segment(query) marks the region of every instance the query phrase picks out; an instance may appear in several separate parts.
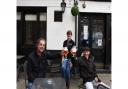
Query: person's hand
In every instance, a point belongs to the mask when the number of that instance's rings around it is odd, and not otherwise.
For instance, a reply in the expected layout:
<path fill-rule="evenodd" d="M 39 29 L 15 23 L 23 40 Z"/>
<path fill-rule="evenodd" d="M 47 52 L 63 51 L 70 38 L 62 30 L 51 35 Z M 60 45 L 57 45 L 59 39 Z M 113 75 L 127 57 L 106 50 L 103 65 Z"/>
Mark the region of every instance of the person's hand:
<path fill-rule="evenodd" d="M 67 48 L 68 47 L 64 47 L 61 52 L 61 56 L 63 57 L 64 55 L 66 58 L 69 52 Z"/>
<path fill-rule="evenodd" d="M 70 68 L 72 68 L 73 64 L 72 66 L 72 62 L 70 62 Z"/>
<path fill-rule="evenodd" d="M 98 77 L 95 77 L 95 81 L 98 82 Z"/>
<path fill-rule="evenodd" d="M 61 51 L 61 56 L 64 57 L 64 50 Z"/>
<path fill-rule="evenodd" d="M 81 53 L 81 56 L 83 56 L 83 53 Z"/>
<path fill-rule="evenodd" d="M 76 56 L 76 52 L 72 52 L 71 50 L 72 57 L 75 57 Z"/>
<path fill-rule="evenodd" d="M 97 77 L 95 77 L 95 81 L 97 82 L 101 82 L 101 80 Z"/>

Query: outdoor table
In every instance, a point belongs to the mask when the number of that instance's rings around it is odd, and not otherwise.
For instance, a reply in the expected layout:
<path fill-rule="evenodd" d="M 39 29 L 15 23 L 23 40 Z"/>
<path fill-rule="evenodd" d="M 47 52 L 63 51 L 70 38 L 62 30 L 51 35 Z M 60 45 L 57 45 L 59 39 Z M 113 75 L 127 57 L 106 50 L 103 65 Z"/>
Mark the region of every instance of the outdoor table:
<path fill-rule="evenodd" d="M 35 79 L 33 84 L 32 89 L 66 89 L 66 87 L 65 80 L 63 78 L 57 77 L 55 78 L 39 78 Z"/>

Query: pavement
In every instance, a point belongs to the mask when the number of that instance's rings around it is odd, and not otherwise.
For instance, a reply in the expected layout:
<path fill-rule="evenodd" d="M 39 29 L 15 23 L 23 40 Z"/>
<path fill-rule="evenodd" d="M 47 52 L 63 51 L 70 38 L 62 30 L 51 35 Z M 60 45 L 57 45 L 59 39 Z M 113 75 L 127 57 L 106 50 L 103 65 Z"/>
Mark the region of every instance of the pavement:
<path fill-rule="evenodd" d="M 79 89 L 79 85 L 82 83 L 82 79 L 80 79 L 78 75 L 73 75 L 73 76 L 71 80 L 70 89 Z M 111 73 L 98 73 L 98 75 L 102 82 L 103 82 L 109 86 L 111 87 Z M 24 75 L 25 74 L 21 73 L 18 81 L 17 82 L 17 89 L 26 89 L 25 82 Z M 47 77 L 51 77 L 49 78 L 54 77 L 61 77 L 60 73 L 54 73 L 50 74 L 47 74 Z"/>

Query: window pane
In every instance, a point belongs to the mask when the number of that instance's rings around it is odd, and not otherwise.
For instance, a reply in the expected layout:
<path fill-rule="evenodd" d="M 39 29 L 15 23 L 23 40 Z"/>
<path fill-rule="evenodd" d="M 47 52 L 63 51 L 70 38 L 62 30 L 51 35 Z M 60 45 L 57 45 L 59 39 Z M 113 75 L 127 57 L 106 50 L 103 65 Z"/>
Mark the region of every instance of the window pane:
<path fill-rule="evenodd" d="M 47 19 L 47 14 L 45 13 L 40 13 L 40 21 L 46 21 Z"/>
<path fill-rule="evenodd" d="M 21 20 L 21 12 L 17 12 L 17 20 Z"/>
<path fill-rule="evenodd" d="M 26 21 L 25 24 L 25 32 L 26 30 L 25 37 L 25 45 L 34 45 L 34 44 L 39 37 L 41 37 L 45 38 L 46 36 L 46 21 L 39 22 L 35 21 Z"/>
<path fill-rule="evenodd" d="M 26 23 L 26 32 L 25 36 L 26 34 L 26 39 L 25 44 L 28 45 L 34 45 L 35 40 L 36 41 L 39 31 L 38 30 L 40 29 L 37 29 L 38 25 L 38 23 L 34 21 L 28 21 L 24 22 Z"/>
<path fill-rule="evenodd" d="M 92 48 L 99 49 L 99 48 L 103 48 L 104 38 L 103 34 L 104 32 L 104 22 L 103 18 L 96 18 L 92 20 L 92 26 L 91 27 L 93 32 L 92 33 Z"/>
<path fill-rule="evenodd" d="M 28 15 L 25 15 L 25 21 L 37 21 L 37 15 L 30 14 L 26 14 Z"/>
<path fill-rule="evenodd" d="M 54 22 L 62 22 L 62 11 L 54 11 Z"/>

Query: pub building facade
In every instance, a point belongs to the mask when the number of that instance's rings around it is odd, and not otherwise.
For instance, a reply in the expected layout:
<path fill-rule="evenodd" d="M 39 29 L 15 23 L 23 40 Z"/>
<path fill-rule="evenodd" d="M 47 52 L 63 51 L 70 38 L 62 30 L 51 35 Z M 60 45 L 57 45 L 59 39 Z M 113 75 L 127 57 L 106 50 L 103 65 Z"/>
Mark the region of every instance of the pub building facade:
<path fill-rule="evenodd" d="M 111 0 L 76 0 L 78 4 L 79 9 L 79 13 L 76 17 L 71 14 L 71 8 L 72 8 L 74 4 L 74 0 L 64 0 L 65 7 L 60 4 L 64 1 L 62 0 L 17 0 L 17 55 L 28 55 L 34 48 L 35 41 L 40 37 L 42 37 L 46 39 L 46 50 L 50 52 L 56 51 L 60 51 L 62 49 L 63 43 L 63 42 L 66 38 L 66 32 L 70 29 L 73 33 L 72 38 L 76 43 L 76 47 L 77 45 L 78 49 L 82 47 L 87 45 L 90 47 L 95 58 L 96 65 L 97 69 L 103 69 L 110 70 L 111 68 Z"/>

